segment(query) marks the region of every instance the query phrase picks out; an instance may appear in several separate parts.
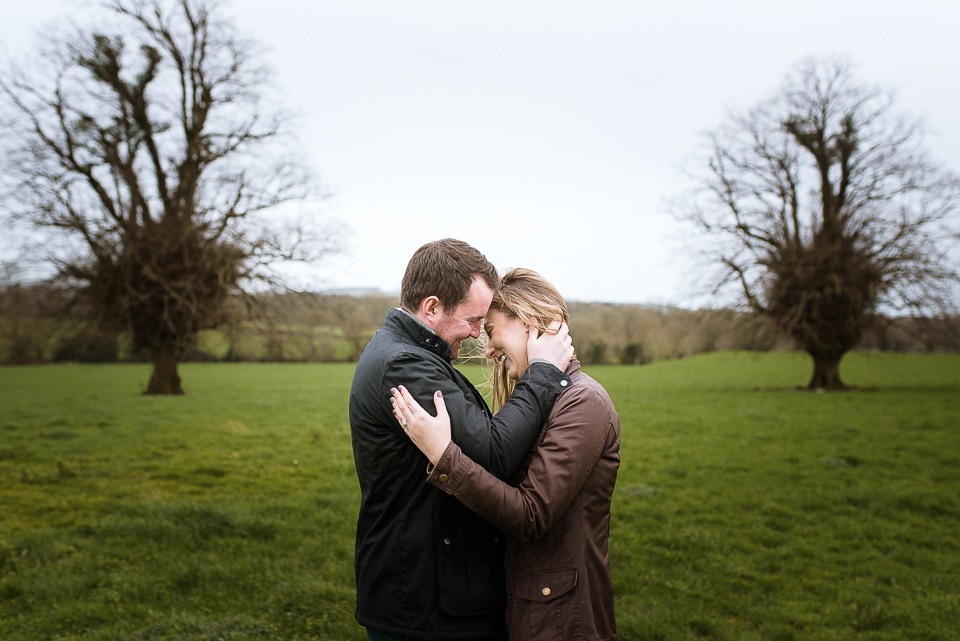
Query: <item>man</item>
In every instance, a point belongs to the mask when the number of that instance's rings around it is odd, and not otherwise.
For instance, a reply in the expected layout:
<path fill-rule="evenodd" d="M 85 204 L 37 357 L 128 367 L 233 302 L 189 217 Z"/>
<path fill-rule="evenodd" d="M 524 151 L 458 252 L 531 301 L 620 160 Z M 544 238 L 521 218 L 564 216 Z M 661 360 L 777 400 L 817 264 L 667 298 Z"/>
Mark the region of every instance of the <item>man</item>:
<path fill-rule="evenodd" d="M 496 270 L 476 249 L 460 241 L 448 239 L 425 244 L 411 258 L 401 285 L 401 309 L 393 309 L 358 361 L 350 395 L 350 418 L 354 456 L 362 494 L 356 541 L 357 619 L 372 640 L 401 640 L 506 639 L 504 623 L 505 597 L 502 534 L 450 496 L 425 482 L 428 461 L 399 427 L 392 413 L 391 388 L 403 384 L 422 405 L 433 412 L 433 394 L 441 391 L 451 418 L 452 438 L 469 457 L 506 481 L 522 462 L 560 392 L 571 382 L 562 371 L 574 352 L 564 324 L 556 334 L 531 335 L 528 345 L 529 370 L 517 385 L 509 402 L 493 417 L 479 392 L 451 363 L 467 336 L 477 338 L 498 281 Z"/>

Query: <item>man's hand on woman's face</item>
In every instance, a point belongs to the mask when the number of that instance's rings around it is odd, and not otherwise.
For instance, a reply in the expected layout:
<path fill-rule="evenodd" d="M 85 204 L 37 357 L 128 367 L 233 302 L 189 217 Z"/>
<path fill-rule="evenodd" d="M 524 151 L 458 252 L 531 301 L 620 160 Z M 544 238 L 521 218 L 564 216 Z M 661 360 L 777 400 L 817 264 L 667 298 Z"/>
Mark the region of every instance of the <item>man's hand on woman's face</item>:
<path fill-rule="evenodd" d="M 532 327 L 528 329 L 527 357 L 528 363 L 536 359 L 544 359 L 556 365 L 561 371 L 565 371 L 574 354 L 572 340 L 569 335 L 567 324 L 558 320 L 553 321 L 544 333 L 539 336 L 536 328 Z"/>

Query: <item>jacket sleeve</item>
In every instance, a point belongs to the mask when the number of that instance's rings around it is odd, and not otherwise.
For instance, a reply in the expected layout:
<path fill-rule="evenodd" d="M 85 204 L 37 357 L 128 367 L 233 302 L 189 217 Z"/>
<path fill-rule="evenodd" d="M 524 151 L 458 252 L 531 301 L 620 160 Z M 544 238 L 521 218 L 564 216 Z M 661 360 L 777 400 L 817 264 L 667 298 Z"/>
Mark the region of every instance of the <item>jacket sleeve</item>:
<path fill-rule="evenodd" d="M 539 433 L 557 397 L 571 383 L 568 376 L 550 363 L 534 363 L 518 383 L 510 401 L 492 418 L 482 397 L 469 384 L 459 385 L 441 365 L 412 353 L 406 353 L 392 361 L 387 369 L 381 389 L 384 417 L 391 425 L 396 423 L 390 402 L 390 388 L 402 384 L 431 415 L 437 415 L 432 395 L 441 390 L 451 421 L 452 439 L 467 456 L 498 479 L 509 479 L 516 471 Z"/>
<path fill-rule="evenodd" d="M 600 457 L 614 423 L 613 408 L 591 388 L 571 390 L 561 395 L 539 446 L 519 483 L 513 486 L 496 479 L 469 457 L 454 442 L 449 446 L 438 463 L 429 474 L 428 482 L 449 494 L 511 537 L 524 541 L 540 538 L 558 521 L 578 493 Z"/>

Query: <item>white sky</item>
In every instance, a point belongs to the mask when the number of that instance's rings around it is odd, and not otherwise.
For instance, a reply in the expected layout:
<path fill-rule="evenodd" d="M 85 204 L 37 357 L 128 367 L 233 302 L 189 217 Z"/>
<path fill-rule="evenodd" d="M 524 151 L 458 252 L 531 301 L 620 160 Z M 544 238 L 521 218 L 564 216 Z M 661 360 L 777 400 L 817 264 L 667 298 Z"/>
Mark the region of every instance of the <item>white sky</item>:
<path fill-rule="evenodd" d="M 315 289 L 369 287 L 396 292 L 409 255 L 425 241 L 454 236 L 477 246 L 501 271 L 517 265 L 536 269 L 553 282 L 568 300 L 689 304 L 693 275 L 684 260 L 683 230 L 665 213 L 664 200 L 681 191 L 679 164 L 698 144 L 700 133 L 721 123 L 728 109 L 745 110 L 777 89 L 788 71 L 808 56 L 842 55 L 855 64 L 861 80 L 896 90 L 900 106 L 925 120 L 932 156 L 960 172 L 960 37 L 960 1 L 814 0 L 783 2 L 768 0 L 651 2 L 639 0 L 235 0 L 227 4 L 243 30 L 270 49 L 270 63 L 291 106 L 304 113 L 302 140 L 333 196 L 325 207 L 351 230 L 343 253 L 325 263 L 311 284 Z M 94 3 L 70 0 L 7 2 L 0 18 L 0 54 L 20 54 L 35 48 L 33 34 L 53 19 Z"/>

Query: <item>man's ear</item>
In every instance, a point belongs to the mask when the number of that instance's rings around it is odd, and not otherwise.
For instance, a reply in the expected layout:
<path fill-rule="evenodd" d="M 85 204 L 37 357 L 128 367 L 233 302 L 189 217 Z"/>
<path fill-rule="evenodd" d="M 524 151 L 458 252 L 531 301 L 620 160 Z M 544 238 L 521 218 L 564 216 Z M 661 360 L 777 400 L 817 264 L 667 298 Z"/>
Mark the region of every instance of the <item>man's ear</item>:
<path fill-rule="evenodd" d="M 443 309 L 437 296 L 430 296 L 422 299 L 419 309 L 421 319 L 427 324 L 432 327 L 433 323 L 437 316 Z"/>

